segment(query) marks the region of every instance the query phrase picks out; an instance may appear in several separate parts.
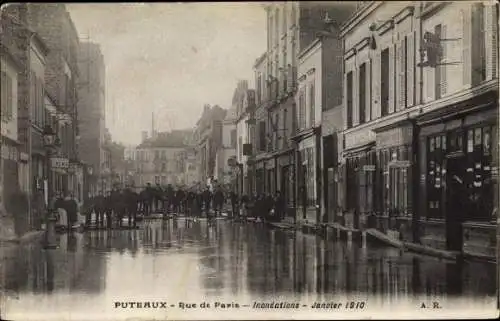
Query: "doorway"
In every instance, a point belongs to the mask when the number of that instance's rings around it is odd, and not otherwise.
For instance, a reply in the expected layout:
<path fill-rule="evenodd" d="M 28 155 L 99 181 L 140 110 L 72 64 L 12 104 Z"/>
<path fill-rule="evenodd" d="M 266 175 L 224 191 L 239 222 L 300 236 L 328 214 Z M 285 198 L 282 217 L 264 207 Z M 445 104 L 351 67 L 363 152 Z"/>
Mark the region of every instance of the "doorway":
<path fill-rule="evenodd" d="M 447 250 L 452 251 L 457 251 L 461 252 L 463 247 L 463 237 L 462 218 L 468 214 L 466 212 L 469 207 L 469 200 L 467 196 L 467 191 L 465 179 L 465 157 L 458 155 L 460 156 L 451 156 L 446 158 L 446 164 L 445 168 L 447 172 L 446 179 L 445 206 L 446 242 Z"/>

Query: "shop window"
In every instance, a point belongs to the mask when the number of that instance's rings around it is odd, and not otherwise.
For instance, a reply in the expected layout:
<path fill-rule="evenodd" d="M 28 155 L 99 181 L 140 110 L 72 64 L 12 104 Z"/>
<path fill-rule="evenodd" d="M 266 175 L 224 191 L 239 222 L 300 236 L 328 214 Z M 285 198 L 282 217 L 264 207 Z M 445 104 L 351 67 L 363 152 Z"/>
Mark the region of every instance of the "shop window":
<path fill-rule="evenodd" d="M 444 158 L 446 147 L 446 135 L 440 135 L 428 138 L 428 144 L 427 171 L 427 177 L 428 205 L 427 203 L 428 211 L 428 216 L 434 218 L 443 218 L 443 213 L 442 209 L 443 205 L 442 195 L 443 191 L 445 168 L 445 158 Z"/>
<path fill-rule="evenodd" d="M 492 159 L 491 154 L 491 138 L 492 126 L 486 126 L 469 129 L 467 133 L 468 140 L 467 159 L 467 167 L 465 170 L 465 181 L 467 189 L 468 207 L 466 210 L 466 219 L 476 221 L 490 220 L 494 208 L 493 199 L 493 182 L 491 178 Z"/>

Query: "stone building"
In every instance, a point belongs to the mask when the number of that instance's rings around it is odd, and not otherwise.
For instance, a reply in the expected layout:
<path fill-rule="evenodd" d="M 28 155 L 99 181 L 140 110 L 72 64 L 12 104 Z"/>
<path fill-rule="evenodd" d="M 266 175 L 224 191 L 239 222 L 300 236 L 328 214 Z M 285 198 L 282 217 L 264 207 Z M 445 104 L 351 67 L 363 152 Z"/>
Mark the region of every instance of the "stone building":
<path fill-rule="evenodd" d="M 205 105 L 201 117 L 197 122 L 194 132 L 194 140 L 199 166 L 198 168 L 199 172 L 197 181 L 201 182 L 203 184 L 208 184 L 213 178 L 215 170 L 215 165 L 216 151 L 222 146 L 222 122 L 226 115 L 227 110 L 215 105 L 216 106 Z"/>
<path fill-rule="evenodd" d="M 80 84 L 78 87 L 78 123 L 80 130 L 80 135 L 79 148 L 82 161 L 92 168 L 92 174 L 88 178 L 87 194 L 97 194 L 102 186 L 101 179 L 102 167 L 104 155 L 105 117 L 105 68 L 104 59 L 99 45 L 91 42 L 80 42 L 78 65 L 80 73 Z"/>
<path fill-rule="evenodd" d="M 352 15 L 355 9 L 353 4 L 336 3 L 322 9 L 323 14 L 318 15 L 323 18 L 324 27 L 316 32 L 316 40 L 299 52 L 298 61 L 298 89 L 295 96 L 297 109 L 295 117 L 297 121 L 296 131 L 293 139 L 296 143 L 296 171 L 297 214 L 301 219 L 310 222 L 333 221 L 339 195 L 338 190 L 338 155 L 339 147 L 338 134 L 342 129 L 342 96 L 343 92 L 342 65 L 342 42 L 340 38 L 340 25 Z"/>
<path fill-rule="evenodd" d="M 222 144 L 216 153 L 216 165 L 214 177 L 220 184 L 227 186 L 233 183 L 232 180 L 232 170 L 229 166 L 228 159 L 236 156 L 237 140 L 237 132 L 236 123 L 237 117 L 235 108 L 229 109 L 223 122 L 222 123 Z"/>
<path fill-rule="evenodd" d="M 169 184 L 181 184 L 181 180 L 179 176 L 184 170 L 179 162 L 180 155 L 184 152 L 186 145 L 183 139 L 178 135 L 166 132 L 166 133 L 159 132 L 152 137 L 147 139 L 137 146 L 135 150 L 135 186 L 140 187 L 144 187 L 148 182 L 152 185 L 159 184 L 163 186 Z"/>
<path fill-rule="evenodd" d="M 361 225 L 366 215 L 376 213 L 377 228 L 398 235 L 406 240 L 448 250 L 480 251 L 492 256 L 495 243 L 497 188 L 498 144 L 498 16 L 498 5 L 491 3 L 453 2 L 401 2 L 395 3 L 373 2 L 361 8 L 343 27 L 344 51 L 344 148 L 346 187 L 345 207 L 355 214 L 348 224 Z"/>

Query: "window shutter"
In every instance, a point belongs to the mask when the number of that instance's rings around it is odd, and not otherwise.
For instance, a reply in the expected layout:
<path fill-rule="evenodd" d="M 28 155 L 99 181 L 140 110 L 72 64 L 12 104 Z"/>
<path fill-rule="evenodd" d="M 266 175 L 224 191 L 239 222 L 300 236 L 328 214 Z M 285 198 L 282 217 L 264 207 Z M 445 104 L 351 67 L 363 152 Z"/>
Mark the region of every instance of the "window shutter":
<path fill-rule="evenodd" d="M 391 46 L 389 49 L 389 102 L 388 113 L 390 114 L 394 112 L 395 110 L 395 74 L 395 46 Z"/>
<path fill-rule="evenodd" d="M 464 9 L 461 11 L 462 19 L 463 32 L 462 37 L 462 51 L 463 73 L 463 85 L 471 85 L 471 52 L 470 48 L 471 44 L 471 22 L 470 11 Z"/>
<path fill-rule="evenodd" d="M 414 102 L 415 96 L 415 83 L 414 79 L 415 73 L 414 74 L 415 66 L 415 51 L 414 40 L 415 42 L 414 32 L 407 35 L 407 58 L 406 56 L 407 62 L 407 77 L 406 81 L 407 85 L 406 89 L 407 95 L 407 106 L 409 107 L 414 105 L 415 101 Z"/>
<path fill-rule="evenodd" d="M 397 104 L 396 110 L 400 110 L 405 108 L 405 67 L 404 46 L 404 42 L 397 42 L 396 47 L 397 81 L 396 87 L 397 89 L 396 96 L 397 94 Z"/>
<path fill-rule="evenodd" d="M 372 82 L 371 83 L 373 69 L 371 60 L 367 60 L 365 67 L 366 68 L 365 77 L 365 112 L 365 121 L 369 122 L 372 118 L 372 90 L 371 86 Z"/>
<path fill-rule="evenodd" d="M 494 31 L 496 31 L 496 22 L 498 21 L 496 15 L 496 7 L 490 4 L 485 6 L 485 26 L 486 48 L 486 62 L 487 72 L 486 76 L 488 80 L 497 78 L 497 70 L 498 62 L 497 64 L 498 50 L 498 34 Z"/>
<path fill-rule="evenodd" d="M 12 78 L 8 75 L 6 75 L 7 85 L 7 119 L 12 119 L 13 115 L 13 83 Z"/>
<path fill-rule="evenodd" d="M 381 86 L 380 88 L 381 80 L 381 52 L 377 50 L 372 61 L 373 65 L 373 75 L 372 88 L 373 92 L 372 103 L 372 118 L 375 119 L 381 117 Z"/>
<path fill-rule="evenodd" d="M 441 97 L 445 97 L 447 90 L 447 65 L 445 64 L 447 61 L 447 50 L 448 42 L 446 41 L 441 41 L 440 44 L 441 44 L 442 52 L 441 63 L 443 64 L 438 67 L 441 69 L 440 74 L 440 85 Z M 442 25 L 441 30 L 441 39 L 447 39 L 447 27 L 446 25 Z"/>

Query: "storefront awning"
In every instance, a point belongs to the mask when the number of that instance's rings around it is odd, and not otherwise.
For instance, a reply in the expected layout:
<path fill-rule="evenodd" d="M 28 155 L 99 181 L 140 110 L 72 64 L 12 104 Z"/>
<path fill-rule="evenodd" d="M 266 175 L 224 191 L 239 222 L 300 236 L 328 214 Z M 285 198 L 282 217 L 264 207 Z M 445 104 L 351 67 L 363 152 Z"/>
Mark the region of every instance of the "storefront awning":
<path fill-rule="evenodd" d="M 369 142 L 369 143 L 362 145 L 350 148 L 343 151 L 342 154 L 345 157 L 350 157 L 362 152 L 365 152 L 370 150 L 374 147 L 376 143 L 374 142 Z"/>

